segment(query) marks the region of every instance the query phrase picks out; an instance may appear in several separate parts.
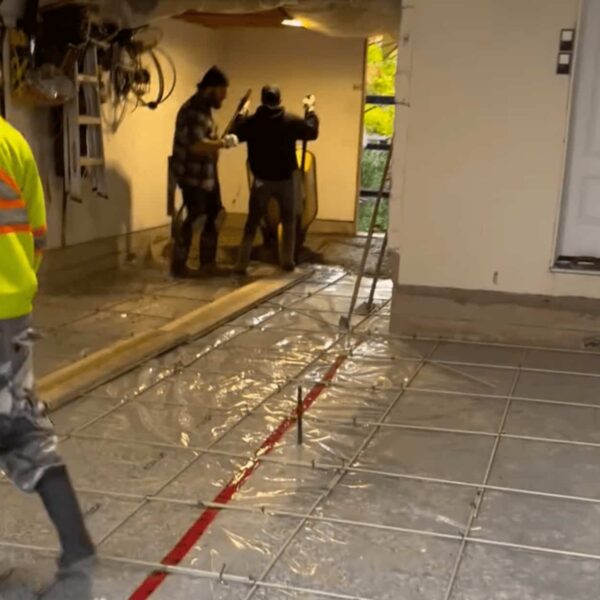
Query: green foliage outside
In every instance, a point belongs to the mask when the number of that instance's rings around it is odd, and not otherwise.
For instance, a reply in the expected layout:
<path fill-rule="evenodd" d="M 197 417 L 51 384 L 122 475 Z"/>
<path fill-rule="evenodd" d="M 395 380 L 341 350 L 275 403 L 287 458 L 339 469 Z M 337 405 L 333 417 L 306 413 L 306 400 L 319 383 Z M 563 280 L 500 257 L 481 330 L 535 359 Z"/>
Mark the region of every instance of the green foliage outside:
<path fill-rule="evenodd" d="M 362 189 L 371 190 L 379 190 L 381 185 L 381 181 L 387 157 L 387 153 L 382 151 L 372 150 L 364 150 L 361 166 L 361 185 Z"/>
<path fill-rule="evenodd" d="M 397 67 L 397 50 L 388 44 L 380 41 L 369 43 L 367 53 L 367 95 L 395 96 L 395 79 Z M 394 108 L 390 106 L 379 107 L 375 106 L 366 106 L 365 111 L 365 127 L 367 134 L 388 137 L 392 137 L 394 125 Z"/>
<path fill-rule="evenodd" d="M 376 200 L 372 198 L 362 199 L 361 198 L 359 208 L 359 219 L 358 228 L 359 232 L 365 232 L 369 229 Z M 379 207 L 375 230 L 375 232 L 383 232 L 387 231 L 389 219 L 389 204 L 388 200 L 384 198 L 381 202 Z"/>
<path fill-rule="evenodd" d="M 367 95 L 395 96 L 395 80 L 397 64 L 397 51 L 391 46 L 380 41 L 371 41 L 368 46 L 367 57 Z M 365 133 L 367 139 L 371 137 L 391 139 L 394 129 L 395 106 L 366 105 L 365 110 L 364 121 Z M 368 190 L 379 190 L 387 156 L 386 151 L 364 150 L 361 168 L 361 188 Z M 362 232 L 368 231 L 375 203 L 375 198 L 361 198 L 359 206 L 358 229 Z M 388 226 L 389 212 L 389 202 L 385 198 L 381 201 L 376 224 L 376 231 L 386 231 Z"/>

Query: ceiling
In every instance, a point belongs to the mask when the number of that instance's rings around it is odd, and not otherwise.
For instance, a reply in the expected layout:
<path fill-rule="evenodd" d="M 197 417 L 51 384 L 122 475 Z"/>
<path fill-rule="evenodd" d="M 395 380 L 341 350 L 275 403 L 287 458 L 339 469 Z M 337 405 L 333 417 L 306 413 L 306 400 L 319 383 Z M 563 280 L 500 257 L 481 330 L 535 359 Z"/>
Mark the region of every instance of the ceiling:
<path fill-rule="evenodd" d="M 279 15 L 284 12 L 293 18 L 301 20 L 305 28 L 329 35 L 344 37 L 366 37 L 379 34 L 397 37 L 400 21 L 401 7 L 404 0 L 96 0 L 107 17 L 117 18 L 123 26 L 140 25 L 166 18 L 183 15 L 198 22 L 204 21 L 216 27 L 225 26 L 239 22 L 239 26 L 273 26 Z M 58 0 L 41 0 L 41 5 L 54 3 Z M 4 0 L 10 2 L 24 0 Z"/>
<path fill-rule="evenodd" d="M 384 35 L 397 39 L 403 0 L 96 0 L 90 3 L 99 5 L 103 15 L 118 21 L 121 26 L 126 27 L 141 25 L 167 18 L 176 17 L 210 27 L 276 27 L 284 14 L 301 21 L 305 28 L 333 36 L 363 38 L 375 35 Z M 17 17 L 23 12 L 26 0 L 3 0 L 0 4 L 0 12 L 9 26 L 13 25 Z M 41 7 L 70 1 L 66 0 L 40 0 Z"/>
<path fill-rule="evenodd" d="M 190 10 L 182 14 L 175 17 L 176 19 L 206 27 L 218 29 L 222 28 L 239 27 L 266 28 L 278 28 L 283 26 L 281 21 L 292 18 L 287 11 L 281 7 L 274 9 L 252 13 L 233 14 L 201 12 Z"/>

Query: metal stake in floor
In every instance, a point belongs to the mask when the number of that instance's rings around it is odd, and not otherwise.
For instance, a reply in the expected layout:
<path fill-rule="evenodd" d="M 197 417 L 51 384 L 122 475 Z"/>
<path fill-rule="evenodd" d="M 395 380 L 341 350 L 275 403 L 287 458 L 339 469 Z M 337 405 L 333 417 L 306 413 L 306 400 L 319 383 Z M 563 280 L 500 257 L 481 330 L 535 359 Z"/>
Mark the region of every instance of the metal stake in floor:
<path fill-rule="evenodd" d="M 301 386 L 298 386 L 297 393 L 297 441 L 298 445 L 303 445 L 303 416 L 304 412 L 303 399 L 303 391 Z"/>

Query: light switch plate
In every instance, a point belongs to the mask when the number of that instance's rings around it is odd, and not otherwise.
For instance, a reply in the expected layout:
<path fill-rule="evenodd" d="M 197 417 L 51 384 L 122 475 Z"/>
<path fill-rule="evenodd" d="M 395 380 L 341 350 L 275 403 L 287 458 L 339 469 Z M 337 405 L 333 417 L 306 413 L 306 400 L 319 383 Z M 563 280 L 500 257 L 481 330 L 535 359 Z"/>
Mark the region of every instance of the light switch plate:
<path fill-rule="evenodd" d="M 562 52 L 558 54 L 557 69 L 557 74 L 570 74 L 571 70 L 572 54 L 568 52 Z"/>
<path fill-rule="evenodd" d="M 575 36 L 575 29 L 562 29 L 560 36 L 560 52 L 574 52 Z"/>

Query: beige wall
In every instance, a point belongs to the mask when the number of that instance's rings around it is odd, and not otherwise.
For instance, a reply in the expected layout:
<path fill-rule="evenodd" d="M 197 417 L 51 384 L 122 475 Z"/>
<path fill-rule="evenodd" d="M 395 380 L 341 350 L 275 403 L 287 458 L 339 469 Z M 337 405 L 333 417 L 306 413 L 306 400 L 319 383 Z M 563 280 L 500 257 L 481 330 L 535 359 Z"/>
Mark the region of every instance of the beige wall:
<path fill-rule="evenodd" d="M 226 122 L 241 97 L 249 87 L 253 89 L 253 110 L 260 101 L 260 90 L 265 83 L 275 83 L 281 86 L 286 107 L 297 114 L 302 114 L 302 99 L 308 92 L 317 95 L 318 113 L 322 122 L 320 139 L 308 147 L 316 153 L 318 165 L 319 220 L 354 221 L 357 201 L 357 186 L 361 133 L 362 91 L 364 72 L 364 42 L 359 40 L 332 38 L 316 33 L 291 28 L 279 30 L 230 30 L 219 33 L 220 63 L 230 76 L 231 84 L 230 96 L 220 116 L 220 122 Z M 235 212 L 246 212 L 248 191 L 245 162 L 247 153 L 244 147 L 222 154 L 220 169 L 224 201 L 228 210 Z"/>
<path fill-rule="evenodd" d="M 171 153 L 175 117 L 180 105 L 195 91 L 195 86 L 202 75 L 217 59 L 216 37 L 213 32 L 193 25 L 167 20 L 161 27 L 164 31 L 163 47 L 172 57 L 177 65 L 178 83 L 173 97 L 155 112 L 140 108 L 129 115 L 115 135 L 105 134 L 105 150 L 108 163 L 107 171 L 110 199 L 103 199 L 90 194 L 81 204 L 69 202 L 66 238 L 68 245 L 159 226 L 167 223 L 166 212 L 166 158 Z M 17 106 L 9 108 L 8 117 L 27 137 L 37 157 L 47 193 L 50 246 L 57 247 L 61 244 L 62 183 L 54 174 L 54 154 L 47 111 L 23 109 Z"/>
<path fill-rule="evenodd" d="M 289 109 L 302 113 L 301 98 L 308 92 L 316 93 L 323 124 L 321 140 L 310 146 L 318 155 L 320 205 L 319 219 L 354 221 L 356 203 L 364 52 L 362 41 L 328 38 L 319 34 L 293 30 L 261 30 L 215 31 L 177 21 L 163 21 L 160 25 L 164 32 L 163 47 L 172 57 L 177 67 L 178 84 L 174 96 L 155 112 L 141 108 L 129 115 L 115 135 L 105 134 L 110 199 L 102 199 L 90 194 L 81 205 L 69 201 L 66 237 L 68 245 L 164 225 L 168 222 L 165 212 L 166 192 L 166 158 L 170 154 L 177 110 L 195 90 L 196 83 L 210 66 L 217 63 L 228 72 L 232 81 L 230 97 L 217 118 L 223 124 L 227 122 L 243 92 L 249 87 L 254 88 L 254 107 L 260 94 L 260 88 L 266 81 L 281 84 Z M 28 138 L 38 159 L 47 192 L 50 246 L 57 247 L 61 244 L 62 183 L 54 174 L 54 154 L 49 111 L 31 110 L 13 106 L 8 109 L 8 117 Z M 245 148 L 222 154 L 221 171 L 224 201 L 230 212 L 247 212 L 247 188 L 245 166 Z"/>
<path fill-rule="evenodd" d="M 577 24 L 578 0 L 416 0 L 404 14 L 398 85 L 400 96 L 409 99 L 412 107 L 398 109 L 391 219 L 391 248 L 400 254 L 399 284 L 505 291 L 536 294 L 600 296 L 600 278 L 551 272 L 564 159 L 570 77 L 555 75 L 560 30 Z"/>

